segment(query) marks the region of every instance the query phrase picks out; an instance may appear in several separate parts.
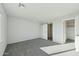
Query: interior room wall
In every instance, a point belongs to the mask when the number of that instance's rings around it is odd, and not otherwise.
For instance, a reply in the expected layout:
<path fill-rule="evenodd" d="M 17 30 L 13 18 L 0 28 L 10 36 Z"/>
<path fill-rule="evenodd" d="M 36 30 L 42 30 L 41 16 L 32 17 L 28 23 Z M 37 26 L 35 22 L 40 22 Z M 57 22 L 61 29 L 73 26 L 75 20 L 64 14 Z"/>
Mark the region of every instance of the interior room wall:
<path fill-rule="evenodd" d="M 3 55 L 4 52 L 7 44 L 6 40 L 7 42 L 7 17 L 3 7 L 1 3 L 0 6 L 0 55 Z"/>
<path fill-rule="evenodd" d="M 43 24 L 42 27 L 42 38 L 47 40 L 48 38 L 46 37 L 48 37 L 47 33 L 48 35 L 48 25 L 47 24 Z"/>
<path fill-rule="evenodd" d="M 76 51 L 78 51 L 79 53 L 79 16 L 76 16 L 75 19 L 75 45 Z"/>
<path fill-rule="evenodd" d="M 25 19 L 23 19 L 15 17 L 8 17 L 8 44 L 15 43 L 17 42 L 29 40 L 37 38 L 41 38 L 41 24 L 37 22 L 35 22 Z"/>

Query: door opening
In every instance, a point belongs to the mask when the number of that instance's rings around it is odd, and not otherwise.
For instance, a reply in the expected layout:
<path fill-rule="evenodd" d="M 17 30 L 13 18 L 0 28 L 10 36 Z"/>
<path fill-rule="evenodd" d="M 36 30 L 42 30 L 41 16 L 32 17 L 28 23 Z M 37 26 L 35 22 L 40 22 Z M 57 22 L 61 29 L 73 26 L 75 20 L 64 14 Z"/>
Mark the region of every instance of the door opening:
<path fill-rule="evenodd" d="M 67 20 L 66 23 L 66 43 L 74 42 L 75 38 L 75 20 L 73 19 L 69 20 Z"/>
<path fill-rule="evenodd" d="M 48 24 L 48 40 L 52 41 L 53 40 L 52 35 L 52 24 Z"/>

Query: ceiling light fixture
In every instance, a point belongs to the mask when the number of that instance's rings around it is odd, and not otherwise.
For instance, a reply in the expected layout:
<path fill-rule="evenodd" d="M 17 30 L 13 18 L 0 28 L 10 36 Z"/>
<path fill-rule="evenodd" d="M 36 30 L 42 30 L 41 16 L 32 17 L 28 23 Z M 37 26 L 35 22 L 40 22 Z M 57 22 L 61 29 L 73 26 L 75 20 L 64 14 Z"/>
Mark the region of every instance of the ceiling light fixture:
<path fill-rule="evenodd" d="M 19 5 L 18 6 L 22 8 L 25 8 L 25 5 L 23 3 L 19 3 Z"/>

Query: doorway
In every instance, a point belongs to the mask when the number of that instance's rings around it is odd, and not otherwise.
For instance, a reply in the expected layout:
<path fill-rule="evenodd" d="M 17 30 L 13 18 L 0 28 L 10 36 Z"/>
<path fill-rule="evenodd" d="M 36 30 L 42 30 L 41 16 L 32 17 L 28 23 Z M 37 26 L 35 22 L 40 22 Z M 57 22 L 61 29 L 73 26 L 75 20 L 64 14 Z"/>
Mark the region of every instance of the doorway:
<path fill-rule="evenodd" d="M 71 20 L 67 20 L 66 23 L 66 43 L 70 43 L 75 41 L 75 20 L 73 19 Z"/>
<path fill-rule="evenodd" d="M 52 41 L 53 39 L 53 38 L 52 35 L 53 37 L 52 32 L 53 34 L 52 29 L 52 24 L 48 24 L 48 40 Z"/>

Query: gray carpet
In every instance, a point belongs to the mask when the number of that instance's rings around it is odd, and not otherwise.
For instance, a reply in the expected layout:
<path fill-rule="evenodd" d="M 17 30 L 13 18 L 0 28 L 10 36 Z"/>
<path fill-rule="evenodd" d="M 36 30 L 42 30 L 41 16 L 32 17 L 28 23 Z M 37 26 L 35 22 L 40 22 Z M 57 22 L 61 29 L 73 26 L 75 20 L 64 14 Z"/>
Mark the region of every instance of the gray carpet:
<path fill-rule="evenodd" d="M 59 44 L 51 41 L 50 41 L 42 39 L 32 39 L 34 40 L 30 40 L 16 43 L 7 45 L 6 49 L 4 53 L 4 56 L 48 56 L 48 54 L 47 54 L 39 48 L 42 47 L 54 45 L 56 45 Z"/>
<path fill-rule="evenodd" d="M 75 42 L 75 40 L 69 39 L 68 40 L 67 38 L 66 43 L 70 43 Z"/>

